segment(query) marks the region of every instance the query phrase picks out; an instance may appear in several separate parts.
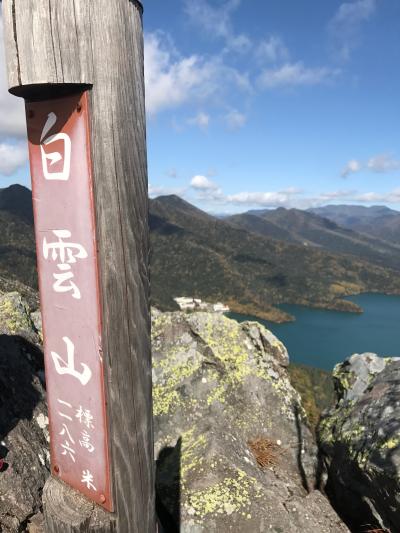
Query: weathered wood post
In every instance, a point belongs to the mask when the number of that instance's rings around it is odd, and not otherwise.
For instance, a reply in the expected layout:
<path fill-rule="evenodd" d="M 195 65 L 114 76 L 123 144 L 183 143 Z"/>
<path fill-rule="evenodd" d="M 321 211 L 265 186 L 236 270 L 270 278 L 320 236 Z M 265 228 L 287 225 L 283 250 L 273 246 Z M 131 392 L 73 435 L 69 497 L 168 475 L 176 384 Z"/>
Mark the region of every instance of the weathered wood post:
<path fill-rule="evenodd" d="M 144 95 L 142 7 L 137 0 L 2 0 L 9 92 L 26 99 L 26 106 L 42 311 L 44 328 L 46 372 L 51 438 L 52 476 L 45 487 L 43 499 L 46 530 L 50 532 L 106 532 L 155 533 L 155 514 L 151 386 L 151 366 L 148 259 L 149 255 L 147 176 Z"/>

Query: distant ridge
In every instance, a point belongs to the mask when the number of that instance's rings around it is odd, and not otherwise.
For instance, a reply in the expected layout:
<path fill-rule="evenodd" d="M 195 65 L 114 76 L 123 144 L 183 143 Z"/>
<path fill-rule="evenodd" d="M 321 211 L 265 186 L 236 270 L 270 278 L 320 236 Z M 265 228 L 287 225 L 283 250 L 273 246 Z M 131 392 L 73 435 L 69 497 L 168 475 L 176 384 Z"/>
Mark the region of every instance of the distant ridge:
<path fill-rule="evenodd" d="M 37 298 L 35 292 L 37 288 L 36 255 L 33 227 L 32 194 L 30 190 L 20 185 L 13 185 L 9 187 L 0 189 L 0 291 L 8 291 L 17 290 L 26 297 L 33 307 L 37 306 Z"/>
<path fill-rule="evenodd" d="M 400 212 L 389 208 L 385 206 L 374 206 L 368 207 L 362 206 L 334 205 L 322 206 L 322 207 L 308 210 L 316 214 L 327 218 L 346 228 L 400 245 Z"/>
<path fill-rule="evenodd" d="M 381 246 L 392 261 L 397 248 L 366 237 L 361 237 L 313 214 L 295 210 L 283 210 L 269 211 L 266 218 L 247 214 L 226 220 L 215 218 L 173 194 L 150 200 L 149 220 L 151 232 L 151 291 L 152 303 L 162 309 L 175 309 L 175 296 L 194 296 L 211 302 L 222 301 L 238 312 L 275 321 L 289 320 L 290 316 L 276 306 L 281 303 L 295 303 L 315 307 L 353 311 L 360 311 L 356 305 L 342 298 L 346 295 L 369 291 L 400 294 L 400 272 L 375 264 L 381 257 L 367 259 L 328 250 L 328 245 L 345 248 L 345 243 L 350 243 L 353 252 L 358 247 L 359 253 Z M 0 190 L 0 290 L 2 290 L 1 279 L 36 287 L 36 267 L 30 190 L 20 185 Z M 247 227 L 240 227 L 240 220 Z"/>
<path fill-rule="evenodd" d="M 241 215 L 234 215 L 226 220 L 239 226 L 264 236 L 324 249 L 335 253 L 348 254 L 364 259 L 378 265 L 385 266 L 400 270 L 400 246 L 366 234 L 341 226 L 333 220 L 317 214 L 315 210 L 304 211 L 296 209 L 281 208 L 270 210 L 250 211 Z M 387 209 L 391 213 L 397 213 L 387 208 L 378 208 L 374 211 L 377 215 Z M 374 216 L 371 211 L 369 216 Z"/>
<path fill-rule="evenodd" d="M 7 212 L 19 218 L 29 224 L 33 224 L 32 192 L 27 188 L 19 184 L 15 184 L 5 188 L 0 189 L 0 211 Z"/>
<path fill-rule="evenodd" d="M 219 299 L 243 312 L 278 321 L 289 318 L 274 306 L 280 303 L 298 303 L 311 306 L 336 309 L 357 310 L 356 306 L 341 298 L 346 295 L 366 291 L 400 292 L 400 273 L 374 265 L 369 261 L 348 255 L 333 253 L 314 244 L 304 245 L 304 235 L 293 233 L 289 223 L 286 227 L 278 220 L 272 221 L 248 214 L 238 215 L 221 220 L 204 212 L 175 195 L 159 197 L 150 201 L 150 216 L 152 247 L 152 295 L 154 303 L 163 308 L 171 307 L 171 297 L 179 295 L 196 296 L 212 301 Z M 295 210 L 291 215 L 298 221 L 303 215 L 306 221 L 312 220 L 321 235 L 343 234 L 343 242 L 348 240 L 353 251 L 356 239 L 353 234 L 344 229 L 338 230 L 336 224 L 311 214 Z M 360 248 L 364 246 L 372 253 L 368 238 L 360 238 Z M 288 214 L 286 210 L 278 211 L 278 218 Z M 392 248 L 400 255 L 400 249 Z"/>

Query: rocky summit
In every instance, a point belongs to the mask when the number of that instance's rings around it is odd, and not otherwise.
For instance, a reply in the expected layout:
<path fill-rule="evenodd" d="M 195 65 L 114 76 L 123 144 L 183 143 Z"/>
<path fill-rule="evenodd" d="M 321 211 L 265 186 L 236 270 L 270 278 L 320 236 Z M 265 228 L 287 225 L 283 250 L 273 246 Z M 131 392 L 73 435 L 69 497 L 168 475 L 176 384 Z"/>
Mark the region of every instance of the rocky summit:
<path fill-rule="evenodd" d="M 400 358 L 381 358 L 371 353 L 353 355 L 343 363 L 336 366 L 334 371 L 337 399 L 336 407 L 326 414 L 320 424 L 319 433 L 320 445 L 327 470 L 326 491 L 337 510 L 354 531 L 375 531 L 396 532 L 400 531 Z"/>
<path fill-rule="evenodd" d="M 268 331 L 256 323 L 239 324 L 218 314 L 203 312 L 185 314 L 180 312 L 164 313 L 153 311 L 153 326 L 155 445 L 157 477 L 157 511 L 165 533 L 235 532 L 246 533 L 269 532 L 284 533 L 308 531 L 318 533 L 348 531 L 324 495 L 315 488 L 318 469 L 316 445 L 309 430 L 298 393 L 292 387 L 287 374 L 288 355 L 284 346 Z M 22 531 L 43 533 L 41 494 L 44 484 L 49 475 L 49 432 L 43 380 L 43 357 L 40 348 L 40 313 L 31 313 L 27 304 L 18 293 L 0 294 L 0 531 L 7 533 Z"/>
<path fill-rule="evenodd" d="M 191 314 L 177 313 L 155 313 L 153 317 L 153 364 L 158 513 L 167 531 L 179 531 L 183 533 L 224 532 L 252 533 L 263 532 L 335 532 L 348 531 L 321 492 L 315 489 L 318 473 L 317 449 L 307 424 L 299 396 L 290 383 L 287 370 L 288 356 L 286 349 L 278 339 L 258 323 L 250 322 L 240 324 L 221 315 L 201 312 Z"/>

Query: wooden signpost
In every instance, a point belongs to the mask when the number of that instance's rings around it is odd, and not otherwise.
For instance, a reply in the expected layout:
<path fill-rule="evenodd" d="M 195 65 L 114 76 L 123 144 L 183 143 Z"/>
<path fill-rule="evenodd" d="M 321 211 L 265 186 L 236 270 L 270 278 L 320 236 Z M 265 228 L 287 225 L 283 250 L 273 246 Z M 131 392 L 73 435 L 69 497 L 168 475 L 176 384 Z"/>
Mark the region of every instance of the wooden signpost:
<path fill-rule="evenodd" d="M 136 0 L 3 0 L 3 18 L 10 92 L 25 99 L 34 209 L 41 305 L 43 320 L 47 387 L 50 423 L 52 476 L 46 484 L 43 499 L 46 530 L 50 532 L 114 532 L 155 533 L 154 472 L 151 396 L 151 363 L 148 260 L 149 253 L 143 62 L 142 7 Z"/>

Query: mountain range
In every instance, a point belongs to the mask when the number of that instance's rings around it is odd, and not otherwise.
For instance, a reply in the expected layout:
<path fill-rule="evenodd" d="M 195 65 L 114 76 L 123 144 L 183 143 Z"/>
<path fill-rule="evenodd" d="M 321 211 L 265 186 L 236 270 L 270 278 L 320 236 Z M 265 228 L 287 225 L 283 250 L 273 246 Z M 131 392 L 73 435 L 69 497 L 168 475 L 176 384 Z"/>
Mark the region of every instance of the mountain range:
<path fill-rule="evenodd" d="M 329 219 L 343 227 L 359 232 L 367 234 L 396 244 L 400 244 L 400 212 L 388 208 L 384 206 L 373 206 L 369 207 L 345 205 L 329 205 L 323 207 L 310 209 L 311 212 Z"/>
<path fill-rule="evenodd" d="M 361 311 L 356 305 L 342 297 L 362 292 L 380 292 L 400 294 L 400 246 L 341 226 L 313 212 L 279 209 L 268 211 L 254 211 L 221 220 L 202 211 L 177 196 L 161 196 L 150 201 L 151 259 L 151 279 L 152 303 L 162 309 L 175 309 L 175 296 L 194 296 L 210 301 L 222 300 L 236 311 L 275 321 L 284 321 L 292 318 L 277 306 L 282 303 L 294 303 L 323 308 L 353 311 Z M 31 190 L 16 185 L 0 191 L 0 290 L 4 290 L 1 276 L 36 289 L 35 252 L 31 200 Z"/>
<path fill-rule="evenodd" d="M 316 210 L 308 211 L 281 208 L 270 210 L 250 211 L 246 213 L 232 216 L 225 220 L 239 227 L 266 237 L 326 250 L 336 253 L 347 254 L 362 258 L 375 264 L 400 270 L 400 243 L 389 242 L 367 233 L 362 233 L 345 224 L 341 224 L 329 216 L 335 206 L 326 206 L 327 215 L 322 207 L 317 215 Z M 356 225 L 356 216 L 352 216 L 355 228 Z M 400 214 L 399 212 L 398 226 L 400 230 Z M 373 219 L 371 215 L 371 224 Z"/>

